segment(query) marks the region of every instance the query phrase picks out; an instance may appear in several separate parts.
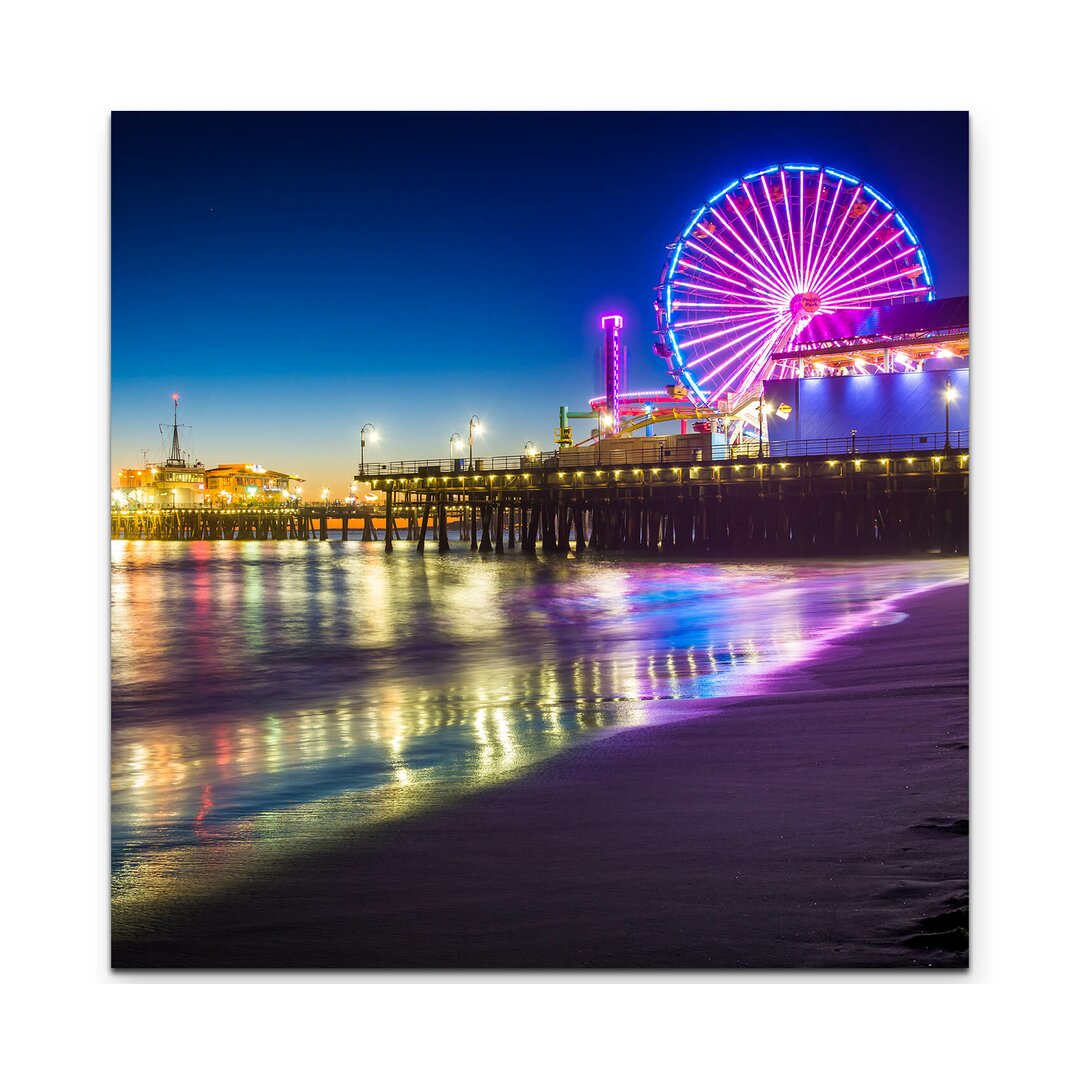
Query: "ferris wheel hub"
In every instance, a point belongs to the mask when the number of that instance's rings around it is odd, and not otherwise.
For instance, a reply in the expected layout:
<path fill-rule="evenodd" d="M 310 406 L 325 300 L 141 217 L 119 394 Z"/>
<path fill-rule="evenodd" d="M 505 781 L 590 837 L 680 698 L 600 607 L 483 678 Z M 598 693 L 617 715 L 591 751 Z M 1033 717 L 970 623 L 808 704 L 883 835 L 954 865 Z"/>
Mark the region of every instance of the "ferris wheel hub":
<path fill-rule="evenodd" d="M 807 320 L 817 314 L 821 306 L 821 297 L 814 292 L 798 293 L 792 299 L 789 306 L 792 317 L 801 320 Z"/>

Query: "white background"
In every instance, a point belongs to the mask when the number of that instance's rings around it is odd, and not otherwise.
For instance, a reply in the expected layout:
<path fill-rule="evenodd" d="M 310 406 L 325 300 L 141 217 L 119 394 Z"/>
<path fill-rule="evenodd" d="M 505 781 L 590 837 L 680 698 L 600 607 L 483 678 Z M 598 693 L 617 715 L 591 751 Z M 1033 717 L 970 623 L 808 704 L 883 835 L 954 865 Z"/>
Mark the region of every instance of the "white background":
<path fill-rule="evenodd" d="M 6 1055 L 18 1076 L 74 1074 L 324 1076 L 342 1071 L 411 1076 L 675 1076 L 737 1070 L 751 1076 L 948 1076 L 961 1072 L 1054 1075 L 1064 1072 L 1076 956 L 1075 819 L 1077 623 L 1077 448 L 1066 434 L 1078 427 L 1076 124 L 1065 103 L 1076 83 L 1075 32 L 1051 3 L 1008 8 L 949 3 L 708 5 L 546 4 L 160 3 L 7 6 L 0 32 L 3 353 L 4 591 L 4 980 L 8 991 Z M 108 969 L 108 602 L 108 128 L 110 109 L 407 109 L 427 108 L 970 109 L 972 121 L 973 483 L 973 967 L 970 973 L 475 975 L 112 975 Z M 897 155 L 920 156 L 919 145 L 896 145 Z"/>

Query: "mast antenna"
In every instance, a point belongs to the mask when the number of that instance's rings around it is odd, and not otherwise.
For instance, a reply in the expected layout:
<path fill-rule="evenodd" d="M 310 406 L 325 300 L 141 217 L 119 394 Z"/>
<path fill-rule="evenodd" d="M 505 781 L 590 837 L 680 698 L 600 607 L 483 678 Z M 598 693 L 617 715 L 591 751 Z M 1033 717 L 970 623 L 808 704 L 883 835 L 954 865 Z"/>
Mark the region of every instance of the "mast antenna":
<path fill-rule="evenodd" d="M 167 460 L 166 464 L 176 466 L 184 465 L 184 461 L 181 453 L 178 423 L 178 412 L 179 394 L 175 392 L 172 396 L 174 408 L 174 418 L 172 428 L 172 438 L 171 451 Z"/>

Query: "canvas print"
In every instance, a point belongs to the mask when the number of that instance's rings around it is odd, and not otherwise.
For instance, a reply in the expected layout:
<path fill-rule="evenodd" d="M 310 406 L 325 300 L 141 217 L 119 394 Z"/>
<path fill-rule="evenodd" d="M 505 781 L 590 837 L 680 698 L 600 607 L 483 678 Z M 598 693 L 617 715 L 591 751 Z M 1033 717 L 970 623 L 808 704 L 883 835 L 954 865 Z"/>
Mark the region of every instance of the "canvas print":
<path fill-rule="evenodd" d="M 968 128 L 966 113 L 181 113 L 130 112 L 112 116 L 111 845 L 112 966 L 119 969 L 738 969 L 965 968 L 968 963 L 968 479 L 969 475 Z"/>

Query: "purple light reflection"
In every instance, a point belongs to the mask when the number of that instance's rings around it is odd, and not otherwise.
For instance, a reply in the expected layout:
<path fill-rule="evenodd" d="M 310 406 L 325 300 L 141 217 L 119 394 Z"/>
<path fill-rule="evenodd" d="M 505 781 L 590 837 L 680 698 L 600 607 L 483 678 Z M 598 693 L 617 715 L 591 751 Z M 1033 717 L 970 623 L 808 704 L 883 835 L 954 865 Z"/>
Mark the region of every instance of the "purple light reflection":
<path fill-rule="evenodd" d="M 184 545 L 113 543 L 114 732 L 113 743 L 114 872 L 118 894 L 166 888 L 178 865 L 213 879 L 223 865 L 267 844 L 303 844 L 441 799 L 448 791 L 496 782 L 569 746 L 625 728 L 670 721 L 706 699 L 757 694 L 869 625 L 895 619 L 905 597 L 967 577 L 965 560 L 894 563 L 660 564 L 613 558 L 482 562 L 465 555 L 417 560 L 409 553 L 387 559 L 375 544 L 231 546 L 228 542 Z"/>

